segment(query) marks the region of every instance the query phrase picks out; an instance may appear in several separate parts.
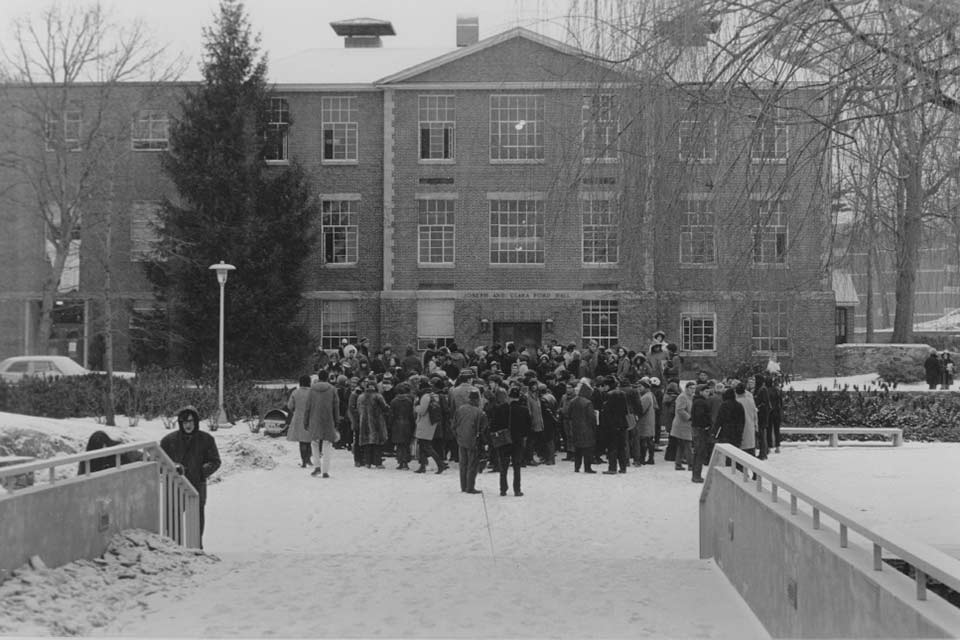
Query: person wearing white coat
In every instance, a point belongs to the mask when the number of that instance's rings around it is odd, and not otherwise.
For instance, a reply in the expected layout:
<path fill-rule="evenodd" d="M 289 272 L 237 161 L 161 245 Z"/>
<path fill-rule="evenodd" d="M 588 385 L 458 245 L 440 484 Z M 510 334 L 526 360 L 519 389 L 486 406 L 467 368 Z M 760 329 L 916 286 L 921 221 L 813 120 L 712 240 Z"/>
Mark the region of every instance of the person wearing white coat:
<path fill-rule="evenodd" d="M 744 451 L 752 455 L 756 455 L 756 431 L 758 423 L 758 412 L 752 394 L 747 392 L 745 383 L 740 382 L 735 386 L 736 400 L 744 407 L 745 419 L 743 433 L 740 448 Z"/>

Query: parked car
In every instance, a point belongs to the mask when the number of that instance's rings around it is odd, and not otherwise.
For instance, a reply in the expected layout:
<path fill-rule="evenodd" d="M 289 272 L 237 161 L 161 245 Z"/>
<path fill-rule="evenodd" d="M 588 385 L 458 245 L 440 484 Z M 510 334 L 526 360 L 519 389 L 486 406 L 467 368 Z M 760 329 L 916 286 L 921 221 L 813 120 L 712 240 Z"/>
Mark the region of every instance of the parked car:
<path fill-rule="evenodd" d="M 65 376 L 80 376 L 98 372 L 88 370 L 78 363 L 67 356 L 36 356 L 17 356 L 8 358 L 0 362 L 0 378 L 9 381 L 14 382 L 28 376 L 54 377 Z M 128 378 L 135 376 L 133 372 L 113 372 L 116 376 Z"/>

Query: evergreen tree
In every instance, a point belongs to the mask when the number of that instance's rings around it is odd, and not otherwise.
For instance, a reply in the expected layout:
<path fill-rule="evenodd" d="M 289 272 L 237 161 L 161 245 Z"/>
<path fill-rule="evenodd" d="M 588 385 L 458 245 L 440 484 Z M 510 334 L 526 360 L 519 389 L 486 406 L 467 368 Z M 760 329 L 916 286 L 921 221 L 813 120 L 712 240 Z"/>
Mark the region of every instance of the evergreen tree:
<path fill-rule="evenodd" d="M 163 158 L 163 169 L 176 187 L 177 197 L 166 202 L 160 219 L 161 238 L 155 260 L 147 264 L 147 274 L 167 312 L 173 349 L 172 360 L 197 374 L 205 363 L 216 362 L 218 343 L 219 287 L 209 266 L 221 260 L 237 266 L 226 284 L 225 361 L 260 376 L 292 373 L 310 351 L 308 334 L 299 322 L 304 269 L 313 241 L 309 222 L 315 211 L 304 172 L 296 163 L 282 167 L 269 167 L 264 163 L 265 130 L 271 94 L 266 81 L 267 60 L 259 55 L 259 36 L 253 35 L 241 1 L 221 0 L 214 26 L 204 30 L 203 82 L 181 102 L 181 119 L 170 128 L 171 150 Z"/>

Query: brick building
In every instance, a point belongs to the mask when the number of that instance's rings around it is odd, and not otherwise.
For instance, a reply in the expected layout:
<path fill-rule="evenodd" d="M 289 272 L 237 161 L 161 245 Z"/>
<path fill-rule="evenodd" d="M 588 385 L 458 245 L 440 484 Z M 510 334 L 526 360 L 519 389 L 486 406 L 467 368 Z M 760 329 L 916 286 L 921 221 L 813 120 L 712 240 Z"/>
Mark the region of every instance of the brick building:
<path fill-rule="evenodd" d="M 299 160 L 314 180 L 321 205 L 320 235 L 305 293 L 307 324 L 323 347 L 334 348 L 342 338 L 369 337 L 375 346 L 455 342 L 464 347 L 505 341 L 579 343 L 588 339 L 643 349 L 658 328 L 679 345 L 688 365 L 716 368 L 777 352 L 788 368 L 804 373 L 830 373 L 833 368 L 834 295 L 824 265 L 829 248 L 824 164 L 828 156 L 801 142 L 818 138 L 814 123 L 791 116 L 790 104 L 762 105 L 753 93 L 731 108 L 711 109 L 690 102 L 691 93 L 601 63 L 564 44 L 519 27 L 478 42 L 476 26 L 461 26 L 455 51 L 392 50 L 380 40 L 394 32 L 389 22 L 357 19 L 333 24 L 348 45 L 340 50 L 315 50 L 271 63 L 276 123 L 268 164 Z M 149 241 L 150 209 L 168 187 L 158 175 L 158 154 L 135 150 L 125 167 L 119 219 L 110 263 L 126 274 L 116 290 L 124 311 L 151 304 L 144 280 L 131 265 Z M 19 289 L 4 282 L 1 356 L 30 350 L 31 277 L 21 269 Z M 82 251 L 78 299 L 87 300 L 84 340 L 89 346 L 101 272 Z M 801 87 L 786 102 L 806 100 Z M 125 352 L 120 335 L 117 366 Z"/>

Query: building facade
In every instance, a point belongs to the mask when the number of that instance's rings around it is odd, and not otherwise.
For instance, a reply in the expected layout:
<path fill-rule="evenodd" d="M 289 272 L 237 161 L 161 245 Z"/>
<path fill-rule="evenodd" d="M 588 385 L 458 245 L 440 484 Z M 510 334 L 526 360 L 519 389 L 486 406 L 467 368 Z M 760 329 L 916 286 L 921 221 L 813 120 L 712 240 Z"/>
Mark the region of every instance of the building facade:
<path fill-rule="evenodd" d="M 295 157 L 312 177 L 320 204 L 319 241 L 310 263 L 304 319 L 322 349 L 368 337 L 375 347 L 456 343 L 464 348 L 503 342 L 579 344 L 589 340 L 643 351 L 657 329 L 677 343 L 688 367 L 703 366 L 715 372 L 774 352 L 795 373 L 832 373 L 835 301 L 825 263 L 829 252 L 824 155 L 806 141 L 817 138 L 816 124 L 793 116 L 788 105 L 753 104 L 755 93 L 733 108 L 707 108 L 681 87 L 668 87 L 598 61 L 568 46 L 519 27 L 479 42 L 466 31 L 461 47 L 436 56 L 367 45 L 394 31 L 383 21 L 347 21 L 333 26 L 347 37 L 348 48 L 280 62 L 276 71 L 269 165 L 283 165 Z M 173 197 L 158 168 L 164 128 L 159 123 L 153 149 L 130 147 L 112 209 L 119 210 L 107 261 L 90 256 L 102 242 L 82 242 L 79 287 L 69 295 L 86 305 L 82 342 L 90 352 L 104 273 L 103 262 L 122 275 L 111 290 L 118 299 L 116 367 L 126 367 L 124 341 L 138 339 L 130 312 L 153 304 L 137 264 L 150 244 L 150 217 L 164 195 Z M 36 291 L 27 265 L 16 265 L 20 284 L 5 283 L 0 356 L 29 351 Z M 23 222 L 30 217 L 12 207 L 2 213 Z M 802 88 L 790 94 L 788 101 L 804 101 Z M 167 100 L 184 87 L 168 87 Z M 83 231 L 101 237 L 103 227 Z"/>

